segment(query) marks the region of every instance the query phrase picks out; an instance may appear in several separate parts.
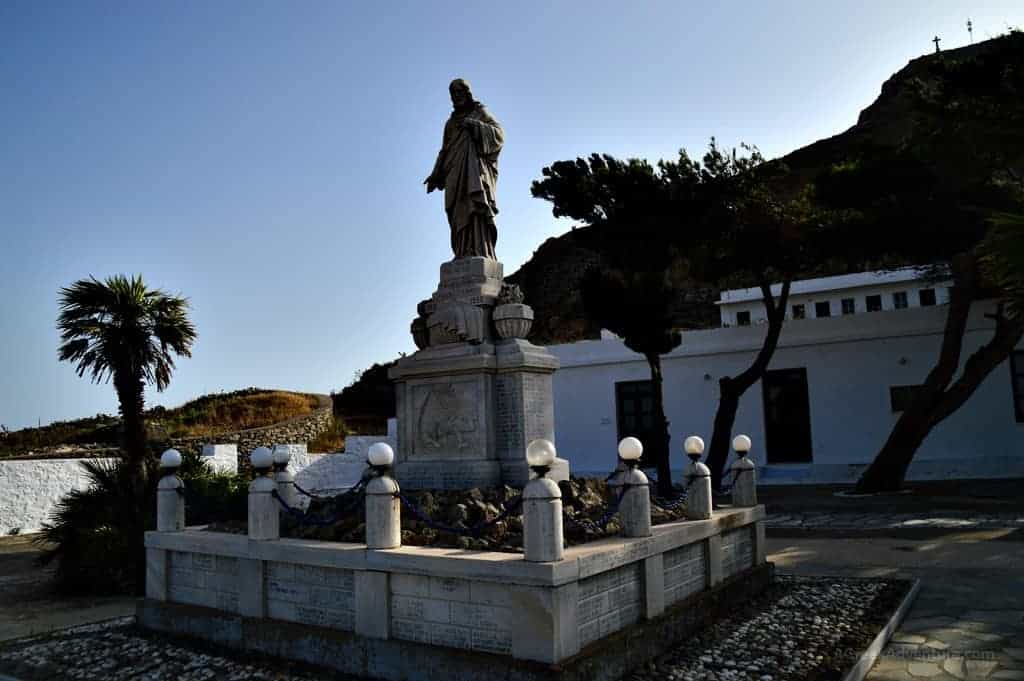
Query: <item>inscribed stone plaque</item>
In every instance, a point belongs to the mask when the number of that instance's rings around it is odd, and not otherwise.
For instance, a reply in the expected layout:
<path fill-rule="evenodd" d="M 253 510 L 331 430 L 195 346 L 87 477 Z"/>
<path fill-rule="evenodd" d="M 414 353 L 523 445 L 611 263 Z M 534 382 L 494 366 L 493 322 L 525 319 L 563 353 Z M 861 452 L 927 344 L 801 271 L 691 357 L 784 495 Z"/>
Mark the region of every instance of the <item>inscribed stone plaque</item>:
<path fill-rule="evenodd" d="M 485 439 L 482 431 L 481 396 L 480 384 L 473 382 L 446 382 L 412 386 L 415 424 L 414 455 L 418 457 L 445 458 L 475 458 L 484 451 Z"/>

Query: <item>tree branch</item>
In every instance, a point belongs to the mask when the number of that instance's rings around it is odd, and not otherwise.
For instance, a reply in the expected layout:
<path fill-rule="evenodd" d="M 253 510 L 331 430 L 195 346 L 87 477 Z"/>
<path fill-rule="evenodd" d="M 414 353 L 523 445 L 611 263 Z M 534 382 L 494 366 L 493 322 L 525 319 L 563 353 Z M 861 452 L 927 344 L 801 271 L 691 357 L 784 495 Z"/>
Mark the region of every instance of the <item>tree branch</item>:
<path fill-rule="evenodd" d="M 1002 318 L 1002 324 L 997 320 L 996 330 L 991 340 L 980 348 L 967 359 L 962 373 L 956 382 L 944 391 L 930 418 L 931 426 L 934 427 L 961 407 L 993 370 L 1005 361 L 1024 335 L 1024 319 L 1020 318 L 1009 320 Z"/>

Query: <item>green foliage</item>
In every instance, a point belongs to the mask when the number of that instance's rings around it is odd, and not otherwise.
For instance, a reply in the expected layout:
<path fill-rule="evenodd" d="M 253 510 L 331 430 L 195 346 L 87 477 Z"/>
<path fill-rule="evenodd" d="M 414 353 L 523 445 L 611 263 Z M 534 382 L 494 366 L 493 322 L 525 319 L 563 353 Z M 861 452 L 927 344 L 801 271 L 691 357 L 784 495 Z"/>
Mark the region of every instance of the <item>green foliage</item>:
<path fill-rule="evenodd" d="M 187 317 L 187 301 L 183 298 L 169 295 L 159 290 L 148 290 L 140 276 L 115 275 L 101 282 L 93 278 L 80 280 L 61 290 L 58 324 L 62 343 L 58 352 L 60 360 L 77 363 L 76 370 L 80 377 L 88 374 L 96 382 L 106 381 L 121 372 L 137 375 L 156 386 L 159 392 L 167 388 L 174 365 L 174 355 L 191 357 L 191 346 L 196 336 L 195 329 Z"/>
<path fill-rule="evenodd" d="M 156 476 L 155 465 L 144 466 L 141 481 L 137 471 L 122 461 L 112 464 L 103 460 L 84 460 L 81 465 L 91 484 L 86 490 L 72 490 L 59 502 L 48 523 L 44 524 L 38 540 L 44 548 L 41 564 L 56 563 L 55 580 L 58 591 L 66 593 L 140 593 L 144 566 L 143 532 L 154 525 Z"/>
<path fill-rule="evenodd" d="M 90 483 L 85 490 L 73 490 L 63 497 L 36 540 L 44 550 L 40 560 L 41 564 L 55 563 L 55 585 L 60 592 L 75 594 L 141 594 L 144 589 L 145 560 L 144 532 L 155 528 L 156 486 L 160 476 L 155 456 L 147 457 L 141 471 L 123 461 L 83 460 L 81 464 Z M 233 520 L 244 520 L 247 512 L 247 482 L 239 476 L 213 473 L 197 455 L 185 453 L 179 475 L 187 485 L 186 522 L 191 525 Z"/>
<path fill-rule="evenodd" d="M 672 328 L 672 312 L 677 293 L 663 275 L 642 271 L 604 270 L 594 268 L 588 271 L 583 280 L 583 298 L 587 314 L 601 326 L 621 337 L 630 349 L 645 356 L 666 354 L 681 344 L 681 335 Z"/>
<path fill-rule="evenodd" d="M 981 270 L 988 283 L 998 289 L 1007 305 L 1006 315 L 1017 318 L 1024 316 L 1024 214 L 997 214 L 992 221 L 992 227 L 979 247 Z"/>
<path fill-rule="evenodd" d="M 394 417 L 396 413 L 395 394 L 393 385 L 388 377 L 388 371 L 395 363 L 374 364 L 358 375 L 349 386 L 337 393 L 332 393 L 333 411 L 336 417 L 342 419 L 348 432 L 372 434 L 383 432 L 388 418 Z"/>

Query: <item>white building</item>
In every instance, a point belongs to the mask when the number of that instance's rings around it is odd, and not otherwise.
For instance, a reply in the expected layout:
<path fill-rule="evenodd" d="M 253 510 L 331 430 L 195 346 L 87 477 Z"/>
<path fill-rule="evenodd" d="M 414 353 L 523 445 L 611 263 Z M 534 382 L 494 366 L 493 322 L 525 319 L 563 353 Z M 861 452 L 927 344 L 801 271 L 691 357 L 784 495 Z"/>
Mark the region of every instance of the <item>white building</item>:
<path fill-rule="evenodd" d="M 907 271 L 887 275 L 863 274 L 794 283 L 790 305 L 804 305 L 805 318 L 787 320 L 766 377 L 743 394 L 733 433 L 748 433 L 755 443 L 752 452 L 762 483 L 853 482 L 879 451 L 911 390 L 923 381 L 938 355 L 948 302 L 947 283 L 930 283 Z M 578 474 L 606 472 L 615 465 L 616 441 L 627 434 L 642 436 L 651 423 L 650 371 L 645 360 L 614 337 L 549 347 L 562 363 L 554 378 L 557 448 Z M 962 408 L 934 429 L 911 464 L 908 479 L 1024 477 L 1024 344 L 1009 361 L 995 370 Z M 720 300 L 724 328 L 684 332 L 682 345 L 663 359 L 665 411 L 670 423 L 675 470 L 684 467 L 681 442 L 690 433 L 709 439 L 718 399 L 718 378 L 736 375 L 750 365 L 762 343 L 767 326 L 755 323 L 763 306 L 751 291 L 729 291 Z M 991 307 L 979 303 L 972 311 L 963 352 L 964 359 L 991 337 L 993 323 L 982 314 Z M 845 300 L 853 299 L 853 314 L 842 314 Z M 736 321 L 741 312 L 750 313 L 751 325 Z M 878 295 L 882 310 L 868 314 L 865 308 L 875 306 Z M 816 315 L 827 304 L 831 316 Z"/>
<path fill-rule="evenodd" d="M 947 304 L 951 280 L 933 281 L 923 278 L 923 271 L 911 268 L 892 271 L 868 272 L 797 281 L 792 283 L 787 308 L 787 319 L 821 318 Z M 742 326 L 767 322 L 760 288 L 749 288 L 722 292 L 719 304 L 722 326 Z M 772 285 L 772 294 L 777 297 L 781 291 L 781 284 Z"/>

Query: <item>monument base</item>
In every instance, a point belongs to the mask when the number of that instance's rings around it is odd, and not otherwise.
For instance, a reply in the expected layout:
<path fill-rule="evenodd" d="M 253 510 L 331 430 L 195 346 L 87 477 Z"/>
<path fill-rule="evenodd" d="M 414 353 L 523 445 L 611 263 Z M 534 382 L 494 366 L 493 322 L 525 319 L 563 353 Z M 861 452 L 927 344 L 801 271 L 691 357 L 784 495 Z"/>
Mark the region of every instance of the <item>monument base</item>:
<path fill-rule="evenodd" d="M 525 484 L 530 474 L 525 461 L 525 448 L 531 440 L 542 438 L 554 441 L 554 419 L 551 375 L 558 368 L 558 360 L 545 349 L 523 339 L 509 339 L 491 343 L 451 343 L 430 347 L 398 361 L 388 374 L 395 383 L 398 427 L 395 473 L 398 483 L 408 489 L 456 489 Z"/>

